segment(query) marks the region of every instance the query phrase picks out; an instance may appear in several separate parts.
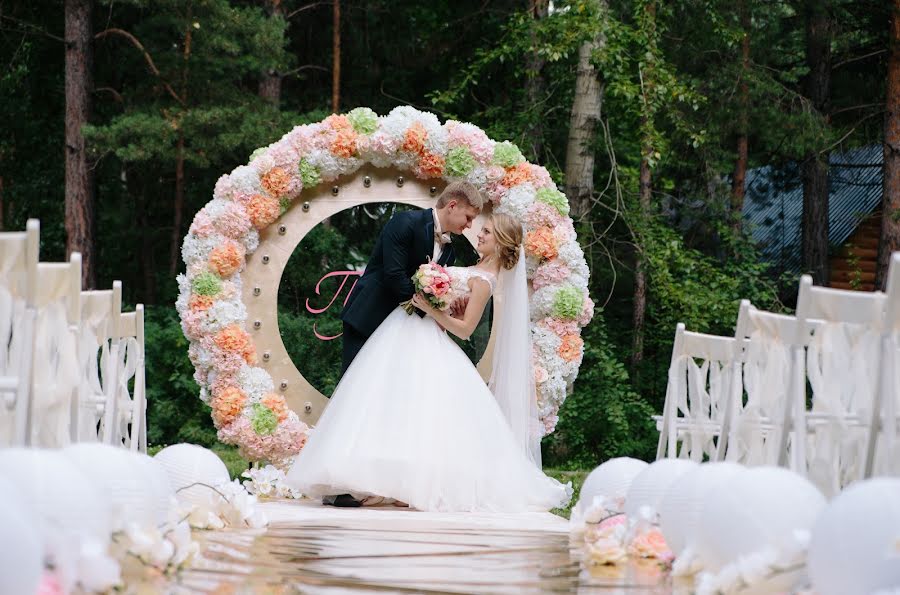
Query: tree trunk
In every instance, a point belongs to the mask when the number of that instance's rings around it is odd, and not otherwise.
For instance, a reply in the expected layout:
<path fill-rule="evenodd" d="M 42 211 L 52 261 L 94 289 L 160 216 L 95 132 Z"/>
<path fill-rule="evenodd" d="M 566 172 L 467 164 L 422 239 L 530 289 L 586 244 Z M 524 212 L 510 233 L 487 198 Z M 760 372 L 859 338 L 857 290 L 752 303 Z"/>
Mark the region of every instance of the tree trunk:
<path fill-rule="evenodd" d="M 535 160 L 540 160 L 543 146 L 543 115 L 538 115 L 545 87 L 545 82 L 543 71 L 545 60 L 540 56 L 536 31 L 537 24 L 549 14 L 549 0 L 528 0 L 528 11 L 534 22 L 531 28 L 532 51 L 526 60 L 526 94 L 530 116 L 530 123 L 525 133 L 525 137 L 530 146 L 531 157 Z"/>
<path fill-rule="evenodd" d="M 2 176 L 0 176 L 0 232 L 5 230 L 5 207 L 3 191 L 4 191 L 3 182 L 4 180 Z"/>
<path fill-rule="evenodd" d="M 266 72 L 262 73 L 259 85 L 259 96 L 278 109 L 281 95 L 282 79 L 281 74 L 273 69 L 271 69 Z M 271 18 L 282 18 L 284 12 L 281 0 L 265 0 L 265 7 L 267 12 Z"/>
<path fill-rule="evenodd" d="M 140 266 L 143 284 L 142 297 L 142 302 L 146 304 L 155 304 L 157 300 L 155 251 L 153 249 L 153 228 L 149 218 L 146 196 L 147 182 L 134 171 L 124 170 L 122 174 L 125 180 L 126 190 L 133 201 L 135 206 L 135 220 L 140 238 Z"/>
<path fill-rule="evenodd" d="M 642 226 L 649 220 L 652 204 L 652 189 L 651 160 L 655 151 L 651 134 L 654 124 L 654 106 L 652 102 L 654 82 L 654 73 L 649 63 L 642 75 L 643 97 L 643 111 L 641 126 L 642 133 L 641 146 L 641 158 L 639 172 L 639 214 Z M 633 380 L 638 381 L 639 367 L 643 359 L 644 329 L 647 300 L 647 289 L 646 260 L 643 256 L 639 230 L 636 238 L 636 259 L 633 304 L 633 329 L 632 366 Z M 651 0 L 646 6 L 645 11 L 648 35 L 648 52 L 656 52 L 656 8 L 655 1 Z"/>
<path fill-rule="evenodd" d="M 65 225 L 67 237 L 67 256 L 76 251 L 82 253 L 82 287 L 89 290 L 95 286 L 95 265 L 94 236 L 95 220 L 93 172 L 89 163 L 82 128 L 89 120 L 91 109 L 91 96 L 93 84 L 92 71 L 92 0 L 65 0 L 65 96 L 66 100 L 65 123 Z"/>
<path fill-rule="evenodd" d="M 815 284 L 827 285 L 829 281 L 828 242 L 828 153 L 814 150 L 806 154 L 802 167 L 803 191 L 802 242 L 803 265 L 805 270 L 812 274 Z M 830 103 L 831 47 L 832 26 L 827 4 L 819 0 L 807 0 L 806 36 L 807 48 L 806 60 L 810 70 L 806 83 L 808 96 L 814 108 L 828 120 Z"/>
<path fill-rule="evenodd" d="M 340 83 L 341 77 L 340 73 L 341 61 L 341 19 L 340 0 L 333 0 L 333 66 L 332 89 L 332 112 L 338 113 L 340 106 Z"/>
<path fill-rule="evenodd" d="M 887 72 L 887 86 L 886 107 L 884 124 L 882 224 L 879 252 L 877 287 L 884 289 L 891 253 L 900 249 L 900 0 L 893 0 L 890 24 L 890 53 Z"/>
<path fill-rule="evenodd" d="M 565 188 L 571 207 L 572 218 L 578 220 L 584 217 L 590 212 L 593 190 L 594 168 L 595 163 L 594 144 L 597 124 L 601 115 L 602 98 L 604 87 L 599 73 L 591 61 L 591 55 L 605 44 L 605 40 L 599 35 L 593 39 L 583 43 L 579 49 L 579 56 L 575 86 L 575 92 L 570 119 L 570 124 L 566 155 Z"/>
<path fill-rule="evenodd" d="M 749 4 L 750 0 L 739 0 L 740 21 L 743 32 L 741 47 L 741 78 L 739 90 L 739 106 L 737 148 L 737 153 L 732 184 L 731 205 L 732 224 L 735 232 L 740 233 L 742 226 L 742 213 L 745 195 L 746 175 L 748 164 L 748 142 L 750 102 L 749 97 L 749 87 L 747 81 L 750 65 L 750 41 L 751 17 Z"/>
<path fill-rule="evenodd" d="M 176 152 L 175 192 L 173 210 L 173 225 L 171 238 L 169 270 L 170 277 L 174 278 L 178 270 L 178 265 L 182 235 L 181 231 L 185 198 L 185 182 L 184 178 L 185 152 L 185 140 L 182 122 L 178 120 L 178 136 Z M 183 62 L 181 76 L 181 91 L 180 95 L 183 102 L 183 109 L 188 110 L 188 101 L 187 84 L 189 73 L 189 62 L 191 54 L 192 36 L 191 22 L 192 18 L 192 8 L 189 3 L 187 15 L 187 26 L 184 39 Z M 183 117 L 182 113 L 179 118 Z"/>

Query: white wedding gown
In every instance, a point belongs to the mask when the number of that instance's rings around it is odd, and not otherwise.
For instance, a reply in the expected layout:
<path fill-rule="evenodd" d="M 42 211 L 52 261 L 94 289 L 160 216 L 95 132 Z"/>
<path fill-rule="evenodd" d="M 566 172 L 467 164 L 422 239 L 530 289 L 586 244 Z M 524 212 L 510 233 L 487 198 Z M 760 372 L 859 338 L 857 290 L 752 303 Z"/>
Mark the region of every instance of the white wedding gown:
<path fill-rule="evenodd" d="M 343 377 L 309 439 L 288 473 L 288 482 L 309 497 L 348 493 L 358 497 L 374 495 L 397 499 L 423 511 L 480 511 L 503 512 L 545 511 L 568 503 L 572 488 L 544 475 L 519 447 L 494 397 L 470 360 L 432 318 L 409 315 L 399 306 L 371 335 Z M 467 292 L 470 275 L 479 275 L 494 286 L 494 276 L 474 268 L 449 267 L 456 295 Z"/>

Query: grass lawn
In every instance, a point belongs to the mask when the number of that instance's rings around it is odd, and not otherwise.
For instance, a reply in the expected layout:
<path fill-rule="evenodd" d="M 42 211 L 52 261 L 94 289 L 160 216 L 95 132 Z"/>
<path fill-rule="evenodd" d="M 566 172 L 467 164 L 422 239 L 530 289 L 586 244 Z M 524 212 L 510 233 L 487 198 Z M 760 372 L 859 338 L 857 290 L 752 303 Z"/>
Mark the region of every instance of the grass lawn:
<path fill-rule="evenodd" d="M 553 468 L 545 468 L 544 473 L 564 483 L 571 481 L 574 491 L 572 499 L 566 508 L 552 509 L 553 513 L 568 519 L 572 508 L 578 499 L 581 487 L 590 470 L 565 470 Z M 248 462 L 239 456 L 236 447 L 218 444 L 211 448 L 224 462 L 232 479 L 239 478 L 242 472 L 248 468 Z M 148 446 L 148 454 L 155 455 L 164 446 Z"/>

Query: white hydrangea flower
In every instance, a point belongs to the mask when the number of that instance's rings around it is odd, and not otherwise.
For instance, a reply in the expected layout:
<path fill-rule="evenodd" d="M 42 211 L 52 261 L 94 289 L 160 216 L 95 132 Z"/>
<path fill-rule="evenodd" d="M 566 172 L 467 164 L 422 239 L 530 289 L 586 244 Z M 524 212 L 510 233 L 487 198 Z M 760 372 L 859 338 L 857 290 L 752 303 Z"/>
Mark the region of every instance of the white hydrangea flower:
<path fill-rule="evenodd" d="M 179 291 L 179 295 L 175 303 L 177 311 L 182 314 L 188 309 L 188 303 L 191 293 L 191 284 L 186 275 L 184 274 L 178 274 L 176 279 Z"/>
<path fill-rule="evenodd" d="M 255 168 L 248 166 L 239 166 L 230 174 L 232 186 L 237 193 L 249 195 L 260 193 L 262 190 L 259 174 Z"/>
<path fill-rule="evenodd" d="M 531 183 L 523 183 L 515 186 L 509 190 L 496 208 L 494 212 L 504 213 L 511 216 L 518 221 L 524 220 L 527 210 L 534 202 L 536 198 L 536 191 L 534 187 Z"/>
<path fill-rule="evenodd" d="M 560 287 L 553 285 L 547 285 L 533 292 L 531 299 L 531 313 L 532 319 L 539 320 L 551 315 L 552 309 L 556 294 Z"/>
<path fill-rule="evenodd" d="M 188 234 L 185 238 L 182 248 L 182 257 L 184 262 L 189 266 L 193 264 L 200 263 L 207 261 L 210 253 L 213 249 L 222 244 L 225 239 L 219 235 L 213 235 L 203 238 Z"/>
<path fill-rule="evenodd" d="M 246 307 L 240 299 L 235 300 L 217 300 L 209 308 L 205 319 L 201 325 L 202 333 L 207 334 L 216 333 L 231 324 L 245 321 L 247 317 Z"/>
<path fill-rule="evenodd" d="M 255 228 L 251 228 L 249 232 L 242 238 L 242 242 L 244 246 L 247 255 L 251 254 L 256 251 L 259 245 L 259 232 Z"/>
<path fill-rule="evenodd" d="M 272 379 L 268 372 L 264 369 L 259 367 L 254 367 L 244 364 L 238 374 L 237 379 L 239 386 L 247 396 L 250 404 L 257 403 L 266 394 L 274 391 L 274 384 Z"/>

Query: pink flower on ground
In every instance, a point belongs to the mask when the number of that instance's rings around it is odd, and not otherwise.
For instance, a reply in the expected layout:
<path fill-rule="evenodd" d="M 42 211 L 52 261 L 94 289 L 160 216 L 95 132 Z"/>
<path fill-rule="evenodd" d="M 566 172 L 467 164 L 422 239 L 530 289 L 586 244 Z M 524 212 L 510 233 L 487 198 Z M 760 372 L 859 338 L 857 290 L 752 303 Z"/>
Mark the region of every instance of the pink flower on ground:
<path fill-rule="evenodd" d="M 628 553 L 634 556 L 642 558 L 653 558 L 665 562 L 669 562 L 673 560 L 674 556 L 665 541 L 664 537 L 659 529 L 654 527 L 638 534 L 629 544 Z"/>

